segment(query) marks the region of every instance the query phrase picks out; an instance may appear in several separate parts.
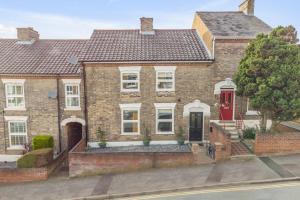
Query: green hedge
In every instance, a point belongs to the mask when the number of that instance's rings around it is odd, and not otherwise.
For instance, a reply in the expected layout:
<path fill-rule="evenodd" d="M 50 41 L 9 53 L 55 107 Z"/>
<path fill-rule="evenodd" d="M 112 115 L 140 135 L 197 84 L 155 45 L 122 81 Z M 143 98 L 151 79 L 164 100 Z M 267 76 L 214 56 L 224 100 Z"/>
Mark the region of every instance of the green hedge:
<path fill-rule="evenodd" d="M 243 138 L 246 139 L 250 139 L 254 140 L 256 135 L 256 129 L 254 128 L 247 128 L 243 130 Z"/>
<path fill-rule="evenodd" d="M 53 148 L 54 146 L 54 141 L 52 136 L 48 135 L 37 135 L 39 136 L 34 136 L 32 140 L 32 146 L 33 150 L 41 149 L 46 148 Z"/>
<path fill-rule="evenodd" d="M 51 148 L 44 148 L 46 149 L 41 149 L 32 151 L 27 153 L 17 160 L 17 167 L 20 168 L 36 168 L 44 166 L 52 162 L 53 160 L 53 149 Z"/>

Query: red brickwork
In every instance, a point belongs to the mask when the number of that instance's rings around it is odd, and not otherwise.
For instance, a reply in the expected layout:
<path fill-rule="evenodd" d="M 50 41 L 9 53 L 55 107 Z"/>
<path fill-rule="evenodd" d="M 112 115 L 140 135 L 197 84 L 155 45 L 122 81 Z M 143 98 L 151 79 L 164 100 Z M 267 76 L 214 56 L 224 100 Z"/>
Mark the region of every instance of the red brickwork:
<path fill-rule="evenodd" d="M 215 160 L 217 161 L 224 160 L 230 158 L 231 154 L 231 144 L 230 133 L 229 133 L 222 127 L 212 122 L 211 125 L 212 131 L 209 135 L 209 141 L 210 143 L 215 145 Z"/>
<path fill-rule="evenodd" d="M 44 180 L 48 179 L 49 175 L 56 170 L 61 163 L 65 160 L 67 154 L 65 153 L 61 153 L 51 164 L 45 167 L 37 168 L 1 168 L 0 171 L 0 183 L 19 182 L 33 181 Z"/>
<path fill-rule="evenodd" d="M 255 141 L 254 148 L 255 154 L 258 155 L 274 153 L 289 153 L 300 152 L 300 136 L 299 132 L 285 132 L 287 133 L 277 134 L 257 134 Z"/>
<path fill-rule="evenodd" d="M 133 171 L 151 168 L 162 167 L 171 167 L 192 165 L 195 164 L 193 154 L 190 152 L 178 153 L 168 152 L 164 153 L 160 152 L 154 153 L 147 152 L 143 153 L 139 152 L 129 152 L 107 153 L 100 153 L 78 152 L 69 152 L 69 174 L 71 177 L 83 175 L 103 174 L 110 173 L 117 173 L 124 172 Z"/>

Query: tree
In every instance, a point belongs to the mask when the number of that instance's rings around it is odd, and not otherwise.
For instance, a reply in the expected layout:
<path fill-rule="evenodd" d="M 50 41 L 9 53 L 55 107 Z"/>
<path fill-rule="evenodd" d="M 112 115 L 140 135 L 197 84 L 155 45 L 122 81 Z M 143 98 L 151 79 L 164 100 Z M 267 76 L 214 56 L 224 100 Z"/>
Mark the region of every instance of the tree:
<path fill-rule="evenodd" d="M 246 50 L 246 53 L 239 65 L 238 70 L 234 77 L 234 80 L 237 86 L 237 95 L 249 98 L 251 106 L 260 112 L 261 118 L 261 130 L 265 130 L 266 124 L 268 118 L 272 119 L 275 126 L 281 121 L 292 120 L 300 116 L 300 47 L 295 44 L 297 41 L 297 33 L 293 26 L 283 27 L 280 26 L 272 31 L 269 35 L 263 34 L 258 35 L 256 39 L 252 40 Z"/>

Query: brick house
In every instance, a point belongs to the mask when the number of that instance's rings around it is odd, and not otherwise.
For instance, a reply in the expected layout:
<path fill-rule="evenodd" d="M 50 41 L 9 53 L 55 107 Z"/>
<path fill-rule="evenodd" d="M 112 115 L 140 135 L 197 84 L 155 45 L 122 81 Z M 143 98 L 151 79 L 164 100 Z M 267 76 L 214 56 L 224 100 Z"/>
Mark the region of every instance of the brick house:
<path fill-rule="evenodd" d="M 29 142 L 32 136 L 39 134 L 50 134 L 54 136 L 56 152 L 71 148 L 85 135 L 90 146 L 95 146 L 97 141 L 96 132 L 99 127 L 108 133 L 108 145 L 133 145 L 142 143 L 142 134 L 146 126 L 151 132 L 153 144 L 174 143 L 179 127 L 183 127 L 187 142 L 202 142 L 208 139 L 210 120 L 234 121 L 241 116 L 246 119 L 252 119 L 256 112 L 250 110 L 246 100 L 235 97 L 235 86 L 231 79 L 249 41 L 260 33 L 268 33 L 272 28 L 254 16 L 254 0 L 248 0 L 240 5 L 240 11 L 232 12 L 196 12 L 191 29 L 153 29 L 153 18 L 141 18 L 141 29 L 121 30 L 95 30 L 89 40 L 55 40 L 39 39 L 39 34 L 32 28 L 18 28 L 18 39 L 0 39 L 0 110 L 4 110 L 0 119 L 0 155 L 19 155 L 25 143 Z"/>

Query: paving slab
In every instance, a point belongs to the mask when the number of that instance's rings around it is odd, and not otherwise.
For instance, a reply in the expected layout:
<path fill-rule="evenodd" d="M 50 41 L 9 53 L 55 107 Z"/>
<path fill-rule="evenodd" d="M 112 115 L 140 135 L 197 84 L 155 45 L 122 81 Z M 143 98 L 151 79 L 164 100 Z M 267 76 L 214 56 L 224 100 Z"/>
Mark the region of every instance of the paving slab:
<path fill-rule="evenodd" d="M 300 154 L 292 154 L 290 155 L 282 155 L 270 156 L 271 159 L 280 166 L 284 169 L 288 171 L 294 175 L 296 176 L 300 176 Z"/>

